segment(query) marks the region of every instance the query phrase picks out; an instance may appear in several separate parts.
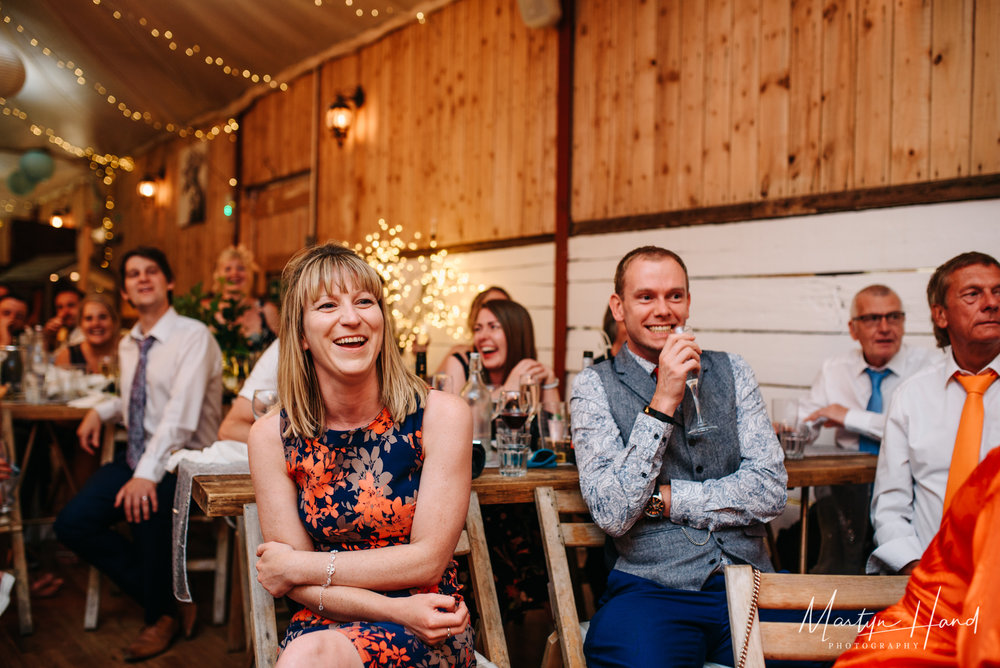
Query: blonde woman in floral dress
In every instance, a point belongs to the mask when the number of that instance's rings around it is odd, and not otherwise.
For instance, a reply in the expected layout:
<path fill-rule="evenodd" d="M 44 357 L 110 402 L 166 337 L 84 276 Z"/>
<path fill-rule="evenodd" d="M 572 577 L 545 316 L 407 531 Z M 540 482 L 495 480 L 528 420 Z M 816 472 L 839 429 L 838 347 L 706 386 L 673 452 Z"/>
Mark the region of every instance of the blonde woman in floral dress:
<path fill-rule="evenodd" d="M 471 419 L 467 407 L 459 397 L 427 389 L 402 363 L 384 303 L 381 279 L 355 253 L 330 244 L 306 249 L 288 263 L 282 276 L 286 289 L 281 311 L 280 350 L 278 384 L 283 406 L 255 423 L 249 438 L 250 465 L 265 542 L 258 548 L 258 578 L 273 596 L 289 596 L 294 612 L 279 655 L 279 666 L 474 666 L 473 638 L 452 555 L 464 523 L 470 491 Z"/>

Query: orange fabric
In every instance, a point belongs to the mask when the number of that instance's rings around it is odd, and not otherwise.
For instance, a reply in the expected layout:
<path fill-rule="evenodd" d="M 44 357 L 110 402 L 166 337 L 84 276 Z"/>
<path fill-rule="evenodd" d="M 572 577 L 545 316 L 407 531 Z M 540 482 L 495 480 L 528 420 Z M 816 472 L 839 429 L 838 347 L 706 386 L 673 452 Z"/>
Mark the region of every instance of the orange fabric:
<path fill-rule="evenodd" d="M 960 419 L 948 477 L 943 509 L 947 510 L 955 494 L 978 464 L 981 447 L 984 415 L 983 394 L 998 376 L 992 368 L 987 370 L 975 376 L 956 374 L 955 379 L 963 386 L 967 393 Z"/>
<path fill-rule="evenodd" d="M 1000 666 L 1000 446 L 992 450 L 956 494 L 953 505 L 946 511 L 941 527 L 913 572 L 901 601 L 876 615 L 856 638 L 854 644 L 836 663 L 837 668 L 861 666 L 948 666 L 975 667 Z"/>

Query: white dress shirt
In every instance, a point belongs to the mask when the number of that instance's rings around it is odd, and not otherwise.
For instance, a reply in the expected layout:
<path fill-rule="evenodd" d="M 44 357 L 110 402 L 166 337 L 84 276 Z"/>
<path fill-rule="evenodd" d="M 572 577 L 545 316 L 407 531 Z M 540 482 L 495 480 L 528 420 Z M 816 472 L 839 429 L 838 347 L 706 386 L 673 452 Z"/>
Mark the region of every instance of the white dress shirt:
<path fill-rule="evenodd" d="M 221 417 L 221 352 L 211 332 L 202 322 L 179 315 L 171 306 L 147 334 L 156 340 L 148 350 L 146 372 L 146 402 L 143 423 L 146 440 L 145 449 L 134 471 L 134 476 L 158 482 L 163 478 L 169 453 L 183 448 L 202 449 L 214 443 Z M 119 343 L 119 362 L 121 373 L 121 395 L 98 405 L 95 409 L 102 420 L 128 419 L 127 405 L 139 358 L 139 343 L 144 337 L 138 324 Z"/>
<path fill-rule="evenodd" d="M 885 413 L 877 413 L 865 410 L 873 392 L 871 381 L 865 371 L 870 365 L 865 361 L 861 348 L 855 348 L 845 354 L 826 360 L 813 384 L 808 398 L 799 400 L 799 415 L 800 421 L 815 411 L 832 404 L 840 404 L 848 408 L 843 427 L 836 428 L 835 441 L 839 448 L 850 451 L 859 451 L 859 435 L 864 435 L 875 440 L 882 440 L 886 417 Z M 941 351 L 936 349 L 912 348 L 903 345 L 897 353 L 882 369 L 888 369 L 892 372 L 882 380 L 881 387 L 884 407 L 888 407 L 893 394 L 903 380 L 943 357 Z"/>
<path fill-rule="evenodd" d="M 254 391 L 258 389 L 266 389 L 277 390 L 277 375 L 279 348 L 278 341 L 276 338 L 261 355 L 243 384 L 238 394 L 252 402 Z"/>
<path fill-rule="evenodd" d="M 868 572 L 896 571 L 921 556 L 940 526 L 943 513 L 943 504 L 953 449 L 966 394 L 965 390 L 952 376 L 960 370 L 948 348 L 944 357 L 905 381 L 897 390 L 890 406 L 875 478 L 872 511 L 876 548 L 868 562 Z M 980 462 L 990 449 L 1000 444 L 1000 381 L 995 381 L 984 394 L 985 415 L 980 455 Z M 987 366 L 1000 373 L 1000 355 Z"/>

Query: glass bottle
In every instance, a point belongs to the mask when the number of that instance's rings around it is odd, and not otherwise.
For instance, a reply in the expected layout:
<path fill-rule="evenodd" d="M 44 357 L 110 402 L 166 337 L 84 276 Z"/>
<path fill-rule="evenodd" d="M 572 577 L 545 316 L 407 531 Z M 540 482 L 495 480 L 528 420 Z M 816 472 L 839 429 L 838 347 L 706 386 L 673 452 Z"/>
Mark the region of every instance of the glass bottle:
<path fill-rule="evenodd" d="M 472 435 L 473 447 L 473 473 L 474 477 L 480 473 L 485 462 L 485 454 L 489 446 L 491 437 L 492 407 L 491 394 L 482 376 L 482 363 L 478 352 L 471 352 L 469 356 L 469 375 L 468 380 L 461 391 L 461 395 L 469 405 L 472 412 L 473 431 Z"/>
<path fill-rule="evenodd" d="M 594 352 L 589 350 L 584 350 L 583 355 L 581 370 L 588 368 L 594 364 Z"/>

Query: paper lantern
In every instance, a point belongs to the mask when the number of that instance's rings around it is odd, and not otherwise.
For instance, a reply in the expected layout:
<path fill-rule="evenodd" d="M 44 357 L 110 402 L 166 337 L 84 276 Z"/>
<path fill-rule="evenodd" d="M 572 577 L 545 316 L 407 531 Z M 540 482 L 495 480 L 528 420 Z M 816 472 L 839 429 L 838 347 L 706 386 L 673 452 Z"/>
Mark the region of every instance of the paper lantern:
<path fill-rule="evenodd" d="M 30 179 L 20 170 L 16 170 L 8 175 L 7 180 L 8 189 L 14 194 L 20 196 L 26 195 L 34 189 L 35 182 Z"/>
<path fill-rule="evenodd" d="M 5 98 L 15 95 L 23 86 L 25 79 L 25 68 L 18 53 L 8 43 L 0 41 L 0 96 Z"/>
<path fill-rule="evenodd" d="M 53 159 L 47 152 L 35 149 L 36 150 L 30 150 L 23 154 L 19 162 L 21 170 L 27 177 L 37 183 L 52 176 L 54 169 L 54 163 Z"/>

